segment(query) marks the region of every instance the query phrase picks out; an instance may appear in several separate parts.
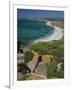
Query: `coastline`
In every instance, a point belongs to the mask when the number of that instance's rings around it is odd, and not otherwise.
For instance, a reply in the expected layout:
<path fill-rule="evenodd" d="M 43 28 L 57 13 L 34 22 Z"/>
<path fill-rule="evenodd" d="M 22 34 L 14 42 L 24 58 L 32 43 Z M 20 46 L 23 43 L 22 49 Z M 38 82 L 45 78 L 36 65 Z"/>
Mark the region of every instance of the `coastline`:
<path fill-rule="evenodd" d="M 32 43 L 43 42 L 48 42 L 54 40 L 59 40 L 63 38 L 63 29 L 58 26 L 52 25 L 51 21 L 47 21 L 46 24 L 46 25 L 50 26 L 54 28 L 54 33 L 51 35 L 47 37 L 47 36 L 41 39 L 36 40 Z"/>

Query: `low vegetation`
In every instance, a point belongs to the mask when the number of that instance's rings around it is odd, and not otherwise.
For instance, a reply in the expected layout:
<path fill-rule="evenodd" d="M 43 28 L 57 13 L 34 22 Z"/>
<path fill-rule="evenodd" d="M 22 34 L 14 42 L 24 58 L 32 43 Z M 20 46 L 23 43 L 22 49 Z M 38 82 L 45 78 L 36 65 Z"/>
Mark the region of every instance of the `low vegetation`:
<path fill-rule="evenodd" d="M 31 51 L 27 51 L 26 53 L 25 51 L 25 56 L 24 57 L 25 63 L 27 63 L 32 60 L 32 59 L 34 55 Z"/>
<path fill-rule="evenodd" d="M 35 43 L 31 45 L 30 44 L 30 49 L 35 51 L 39 53 L 37 54 L 43 55 L 48 54 L 53 56 L 53 61 L 48 65 L 47 72 L 47 78 L 55 77 L 62 78 L 64 77 L 64 41 L 62 40 L 53 40 L 55 41 L 47 42 L 41 42 Z M 57 65 L 60 63 L 62 63 L 61 68 L 63 69 L 58 72 L 57 69 Z"/>
<path fill-rule="evenodd" d="M 63 69 L 59 71 L 57 71 L 58 66 L 57 68 L 58 62 L 54 60 L 48 65 L 47 70 L 47 78 L 57 77 L 60 78 L 64 78 L 64 73 Z M 61 68 L 62 68 L 62 67 L 61 66 Z"/>
<path fill-rule="evenodd" d="M 48 65 L 47 70 L 47 78 L 56 77 L 57 64 L 59 64 L 54 60 Z"/>
<path fill-rule="evenodd" d="M 53 55 L 54 59 L 58 61 L 56 62 L 63 62 L 64 60 L 64 41 L 62 40 L 53 40 L 55 41 L 47 42 L 41 42 L 35 43 L 30 46 L 30 50 L 31 49 L 39 53 L 40 54 L 44 55 L 45 54 L 49 54 Z"/>

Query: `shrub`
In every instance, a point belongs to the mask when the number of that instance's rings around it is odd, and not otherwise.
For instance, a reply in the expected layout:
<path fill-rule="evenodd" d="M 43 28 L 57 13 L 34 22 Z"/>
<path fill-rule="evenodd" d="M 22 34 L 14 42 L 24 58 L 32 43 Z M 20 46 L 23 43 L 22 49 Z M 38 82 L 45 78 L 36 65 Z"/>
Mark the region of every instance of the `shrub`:
<path fill-rule="evenodd" d="M 64 71 L 60 71 L 56 73 L 56 77 L 63 78 L 64 78 Z"/>
<path fill-rule="evenodd" d="M 60 78 L 64 78 L 64 74 L 63 67 L 64 67 L 62 63 L 62 70 L 58 71 L 57 70 L 58 61 L 57 63 L 56 60 L 54 60 L 48 65 L 47 72 L 47 78 L 56 77 Z"/>
<path fill-rule="evenodd" d="M 55 77 L 56 75 L 57 65 L 58 63 L 54 60 L 48 65 L 47 72 L 47 78 Z"/>
<path fill-rule="evenodd" d="M 27 51 L 25 54 L 24 58 L 25 62 L 26 63 L 27 63 L 32 60 L 32 59 L 34 55 L 31 51 Z"/>

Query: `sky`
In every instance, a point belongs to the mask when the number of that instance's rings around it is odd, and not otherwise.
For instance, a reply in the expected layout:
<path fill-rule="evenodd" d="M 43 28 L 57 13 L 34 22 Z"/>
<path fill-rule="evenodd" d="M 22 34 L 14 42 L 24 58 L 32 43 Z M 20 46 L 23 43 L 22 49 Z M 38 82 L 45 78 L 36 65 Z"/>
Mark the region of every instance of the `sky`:
<path fill-rule="evenodd" d="M 20 19 L 30 19 L 43 18 L 49 18 L 47 17 L 52 18 L 64 18 L 64 11 L 56 11 L 52 10 L 54 11 L 50 10 L 39 10 L 25 9 L 17 9 L 17 18 Z"/>

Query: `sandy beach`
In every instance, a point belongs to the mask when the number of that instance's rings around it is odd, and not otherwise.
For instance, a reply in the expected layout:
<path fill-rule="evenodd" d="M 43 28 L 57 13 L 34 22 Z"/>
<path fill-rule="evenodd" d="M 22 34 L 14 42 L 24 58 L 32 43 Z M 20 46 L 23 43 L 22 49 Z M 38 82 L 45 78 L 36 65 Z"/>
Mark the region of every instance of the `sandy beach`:
<path fill-rule="evenodd" d="M 48 25 L 54 28 L 54 33 L 51 35 L 47 37 L 47 36 L 41 39 L 35 40 L 34 43 L 39 42 L 40 41 L 41 43 L 41 41 L 46 42 L 48 42 L 54 40 L 58 40 L 62 38 L 63 36 L 63 31 L 62 33 L 63 29 L 58 26 L 53 25 L 52 26 L 51 21 L 49 21 L 45 23 L 47 24 L 45 25 Z"/>

